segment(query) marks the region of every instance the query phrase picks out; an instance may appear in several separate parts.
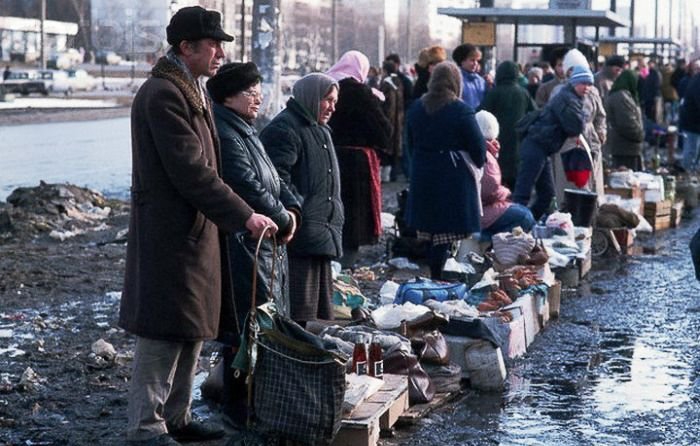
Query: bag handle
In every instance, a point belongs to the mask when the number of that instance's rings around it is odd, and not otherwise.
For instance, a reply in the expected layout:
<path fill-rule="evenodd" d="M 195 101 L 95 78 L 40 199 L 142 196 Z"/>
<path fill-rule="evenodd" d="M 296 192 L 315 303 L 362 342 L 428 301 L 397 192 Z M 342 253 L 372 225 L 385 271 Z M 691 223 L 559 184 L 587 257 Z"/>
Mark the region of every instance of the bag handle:
<path fill-rule="evenodd" d="M 259 327 L 257 321 L 257 309 L 256 302 L 259 253 L 263 242 L 267 233 L 272 230 L 272 226 L 266 224 L 257 242 L 254 258 L 252 273 L 251 306 L 248 318 L 248 332 L 249 340 L 248 345 L 249 365 L 246 379 L 247 389 L 247 403 L 249 410 L 247 420 L 248 427 L 252 425 L 253 407 L 253 377 L 257 354 L 258 338 Z M 273 255 L 268 300 L 270 302 L 275 276 L 275 268 L 277 260 L 277 251 L 278 247 L 276 237 L 272 232 L 271 236 L 273 243 Z"/>
<path fill-rule="evenodd" d="M 257 311 L 256 301 L 258 272 L 259 253 L 266 234 L 274 228 L 268 224 L 263 230 L 257 242 L 252 271 L 251 305 L 250 314 L 251 312 L 251 319 L 254 319 Z M 275 279 L 275 271 L 277 262 L 278 246 L 275 234 L 271 232 L 271 236 L 273 244 L 272 266 L 271 270 L 270 283 L 267 299 L 268 302 L 273 300 L 272 292 Z"/>

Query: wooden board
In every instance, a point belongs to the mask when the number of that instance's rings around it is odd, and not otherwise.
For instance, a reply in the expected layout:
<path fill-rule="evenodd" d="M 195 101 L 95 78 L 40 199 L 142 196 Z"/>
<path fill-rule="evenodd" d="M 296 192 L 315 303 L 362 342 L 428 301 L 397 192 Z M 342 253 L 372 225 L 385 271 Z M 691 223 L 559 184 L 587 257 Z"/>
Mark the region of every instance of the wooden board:
<path fill-rule="evenodd" d="M 448 393 L 442 393 L 436 394 L 432 400 L 428 403 L 416 405 L 412 406 L 399 417 L 398 424 L 401 425 L 414 424 L 434 410 L 452 401 L 462 393 L 460 392 L 450 392 Z"/>
<path fill-rule="evenodd" d="M 382 388 L 362 403 L 350 414 L 345 416 L 342 421 L 340 430 L 333 441 L 332 446 L 373 446 L 377 444 L 381 430 L 391 428 L 396 422 L 401 414 L 408 409 L 408 377 L 401 375 L 385 374 Z"/>
<path fill-rule="evenodd" d="M 560 314 L 561 289 L 562 285 L 558 279 L 549 289 L 547 298 L 549 306 L 550 314 L 550 318 L 558 318 Z"/>

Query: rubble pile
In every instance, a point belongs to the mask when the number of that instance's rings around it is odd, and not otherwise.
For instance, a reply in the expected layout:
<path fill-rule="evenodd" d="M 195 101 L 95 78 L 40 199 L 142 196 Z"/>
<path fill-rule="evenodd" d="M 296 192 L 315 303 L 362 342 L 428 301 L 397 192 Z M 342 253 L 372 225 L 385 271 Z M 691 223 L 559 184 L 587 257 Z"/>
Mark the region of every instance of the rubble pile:
<path fill-rule="evenodd" d="M 7 203 L 0 203 L 0 240 L 14 238 L 35 238 L 41 235 L 47 235 L 54 239 L 62 241 L 88 231 L 94 231 L 108 229 L 105 221 L 113 212 L 104 196 L 98 192 L 69 184 L 48 184 L 42 181 L 38 187 L 23 187 L 15 189 L 7 198 Z"/>

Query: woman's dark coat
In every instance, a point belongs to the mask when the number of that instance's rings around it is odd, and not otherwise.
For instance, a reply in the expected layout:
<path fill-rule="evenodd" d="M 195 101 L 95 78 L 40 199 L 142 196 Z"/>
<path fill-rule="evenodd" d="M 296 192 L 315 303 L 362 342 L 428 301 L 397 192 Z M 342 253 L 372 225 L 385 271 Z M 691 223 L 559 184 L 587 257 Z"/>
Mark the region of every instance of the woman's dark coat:
<path fill-rule="evenodd" d="M 218 141 L 209 109 L 196 85 L 173 63 L 163 57 L 153 69 L 151 78 L 144 83 L 134 99 L 131 116 L 133 161 L 130 220 L 126 262 L 125 283 L 120 305 L 119 325 L 134 335 L 154 339 L 184 342 L 212 339 L 220 335 L 220 328 L 232 327 L 235 323 L 232 293 L 228 274 L 229 268 L 224 236 L 218 231 L 231 232 L 241 230 L 254 211 L 226 185 L 220 176 L 220 157 Z"/>
<path fill-rule="evenodd" d="M 288 248 L 291 255 L 300 256 L 320 256 L 330 258 L 342 257 L 342 228 L 344 219 L 340 191 L 340 182 L 339 171 L 335 152 L 328 128 L 310 117 L 304 108 L 292 98 L 287 103 L 286 109 L 279 113 L 260 133 L 260 139 L 283 181 L 294 195 L 301 206 L 302 222 Z"/>
<path fill-rule="evenodd" d="M 382 110 L 380 101 L 372 92 L 370 88 L 352 78 L 346 78 L 339 82 L 339 96 L 335 111 L 328 123 L 332 130 L 332 138 L 337 151 L 341 172 L 341 188 L 345 219 L 343 230 L 343 246 L 354 250 L 361 245 L 376 243 L 375 218 L 381 210 L 370 206 L 371 199 L 372 175 L 378 176 L 378 172 L 371 172 L 371 164 L 362 152 L 346 147 L 367 147 L 386 152 L 389 148 L 392 134 L 392 126 Z"/>
<path fill-rule="evenodd" d="M 460 100 L 456 100 L 447 104 L 432 114 L 427 113 L 423 101 L 417 100 L 409 110 L 407 120 L 408 144 L 412 147 L 414 160 L 412 167 L 410 190 L 407 206 L 407 224 L 420 231 L 436 234 L 448 233 L 467 234 L 480 231 L 479 197 L 474 179 L 458 151 L 463 151 L 468 153 L 477 167 L 483 167 L 485 160 L 485 142 L 475 118 L 474 111 Z"/>
<path fill-rule="evenodd" d="M 515 124 L 528 112 L 534 110 L 535 105 L 529 93 L 518 84 L 519 69 L 515 63 L 510 61 L 504 61 L 498 67 L 496 73 L 496 86 L 487 92 L 481 108 L 494 114 L 498 121 L 500 129 L 499 140 L 501 147 L 498 159 L 498 163 L 501 169 L 503 182 L 512 188 L 516 180 L 519 160 L 519 141 L 515 129 Z"/>
<path fill-rule="evenodd" d="M 605 103 L 607 113 L 608 133 L 608 139 L 606 145 L 610 154 L 614 156 L 638 156 L 642 155 L 644 132 L 642 116 L 640 107 L 629 92 L 625 90 L 619 90 L 610 93 Z"/>
<path fill-rule="evenodd" d="M 256 130 L 230 109 L 220 104 L 214 104 L 214 116 L 221 145 L 222 161 L 222 172 L 225 182 L 258 213 L 269 216 L 279 227 L 278 238 L 287 234 L 291 228 L 290 212 L 295 212 L 300 215 L 300 204 L 280 178 L 257 135 Z M 230 236 L 228 242 L 231 265 L 231 273 L 239 318 L 241 323 L 249 309 L 252 286 L 253 255 L 258 240 L 251 239 L 243 232 Z M 263 244 L 259 258 L 257 288 L 257 304 L 263 304 L 268 296 L 274 297 L 278 303 L 279 310 L 286 314 L 288 297 L 286 249 L 283 245 L 279 245 L 274 281 L 271 276 L 273 265 L 273 242 L 267 239 Z M 270 284 L 275 285 L 270 294 Z"/>

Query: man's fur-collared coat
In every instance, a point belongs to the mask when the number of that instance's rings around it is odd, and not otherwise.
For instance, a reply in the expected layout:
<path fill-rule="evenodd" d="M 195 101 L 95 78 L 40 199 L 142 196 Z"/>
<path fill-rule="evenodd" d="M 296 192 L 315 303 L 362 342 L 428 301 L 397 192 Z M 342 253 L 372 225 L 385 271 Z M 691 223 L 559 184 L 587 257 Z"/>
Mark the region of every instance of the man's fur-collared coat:
<path fill-rule="evenodd" d="M 133 334 L 152 339 L 179 341 L 197 341 L 215 338 L 221 334 L 221 327 L 231 331 L 235 326 L 232 296 L 226 251 L 221 245 L 225 238 L 219 231 L 229 232 L 242 229 L 253 211 L 220 177 L 220 158 L 218 142 L 208 102 L 194 83 L 175 63 L 163 57 L 152 70 L 152 75 L 142 86 L 134 99 L 131 116 L 132 136 L 132 177 L 131 208 L 124 291 L 122 296 L 119 325 Z"/>

